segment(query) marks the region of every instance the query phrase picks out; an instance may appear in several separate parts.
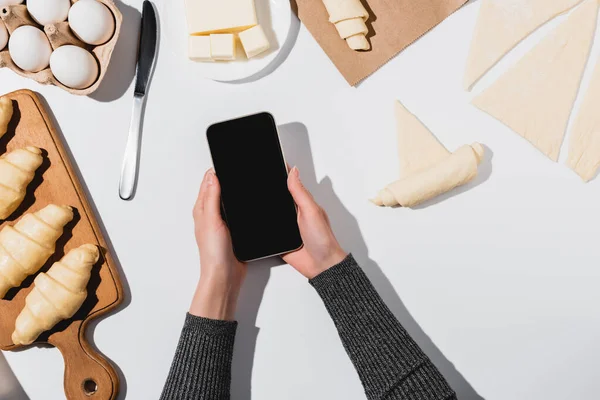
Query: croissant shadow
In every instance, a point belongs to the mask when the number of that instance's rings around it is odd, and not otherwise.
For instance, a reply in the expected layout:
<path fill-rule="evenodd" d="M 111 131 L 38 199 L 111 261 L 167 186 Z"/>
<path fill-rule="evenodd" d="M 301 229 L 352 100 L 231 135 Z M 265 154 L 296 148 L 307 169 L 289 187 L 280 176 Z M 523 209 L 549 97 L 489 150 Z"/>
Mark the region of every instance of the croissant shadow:
<path fill-rule="evenodd" d="M 10 141 L 15 137 L 16 133 L 16 129 L 21 119 L 21 113 L 18 102 L 12 99 L 13 110 L 13 114 L 7 128 L 7 132 L 4 134 L 0 140 L 0 153 L 5 154 L 7 150 L 7 146 Z"/>
<path fill-rule="evenodd" d="M 19 206 L 5 221 L 15 221 L 23 215 L 35 204 L 36 200 L 35 191 L 44 181 L 43 175 L 51 166 L 47 151 L 41 148 L 43 161 L 39 168 L 36 171 L 33 179 L 27 187 L 25 196 L 22 202 Z"/>
<path fill-rule="evenodd" d="M 98 302 L 98 297 L 96 296 L 96 292 L 101 282 L 100 275 L 100 267 L 104 262 L 104 249 L 102 249 L 100 259 L 93 267 L 91 271 L 91 277 L 87 287 L 87 292 L 88 294 L 80 309 L 76 312 L 74 316 L 69 319 L 61 321 L 53 328 L 49 331 L 43 333 L 38 339 L 40 341 L 47 342 L 50 336 L 55 333 L 61 332 L 68 328 L 74 321 L 83 321 L 95 307 Z"/>
<path fill-rule="evenodd" d="M 14 221 L 24 214 L 34 204 L 36 199 L 35 194 L 36 189 L 44 182 L 43 175 L 50 166 L 50 163 L 47 151 L 41 148 L 43 161 L 39 168 L 36 171 L 33 180 L 27 187 L 26 196 L 19 206 L 5 221 Z M 0 140 L 0 153 L 5 154 L 7 151 L 7 145 L 14 137 L 16 133 L 16 128 L 21 118 L 21 112 L 18 103 L 13 100 L 13 114 L 6 133 Z"/>
<path fill-rule="evenodd" d="M 125 376 L 119 365 L 114 362 L 97 348 L 93 340 L 95 329 L 98 323 L 108 316 L 116 314 L 126 308 L 131 302 L 132 294 L 127 279 L 126 275 L 118 257 L 114 250 L 112 243 L 103 223 L 100 215 L 87 186 L 76 164 L 72 163 L 72 170 L 76 176 L 85 195 L 88 200 L 88 204 L 91 209 L 92 213 L 96 218 L 97 224 L 104 238 L 107 248 L 102 250 L 103 256 L 107 251 L 111 254 L 114 266 L 121 282 L 123 299 L 117 308 L 111 311 L 110 314 L 95 318 L 88 323 L 86 333 L 90 345 L 97 353 L 102 355 L 113 367 L 117 373 L 120 381 L 118 399 L 125 399 L 127 396 L 127 381 Z M 37 95 L 47 111 L 48 115 L 57 134 L 63 144 L 63 148 L 69 159 L 73 160 L 75 159 L 66 141 L 58 123 L 45 98 L 38 93 Z M 92 273 L 92 280 L 94 278 Z"/>
<path fill-rule="evenodd" d="M 9 290 L 4 299 L 9 301 L 12 300 L 21 289 L 30 287 L 39 273 L 48 271 L 52 264 L 64 256 L 64 248 L 68 242 L 73 236 L 73 230 L 80 218 L 79 212 L 75 209 L 73 211 L 74 216 L 72 221 L 71 221 L 64 227 L 62 236 L 57 241 L 55 247 L 55 252 L 46 262 L 39 271 L 34 274 L 28 276 L 19 287 L 16 287 Z"/>
<path fill-rule="evenodd" d="M 368 30 L 367 35 L 366 33 L 366 38 L 369 42 L 370 48 L 365 52 L 369 52 L 372 51 L 373 47 L 371 41 L 371 40 L 376 34 L 375 29 L 374 31 L 373 23 L 377 20 L 377 16 L 374 12 L 372 8 L 368 3 L 368 2 L 364 0 L 360 0 L 365 8 L 368 12 L 369 13 L 369 17 L 366 23 Z"/>

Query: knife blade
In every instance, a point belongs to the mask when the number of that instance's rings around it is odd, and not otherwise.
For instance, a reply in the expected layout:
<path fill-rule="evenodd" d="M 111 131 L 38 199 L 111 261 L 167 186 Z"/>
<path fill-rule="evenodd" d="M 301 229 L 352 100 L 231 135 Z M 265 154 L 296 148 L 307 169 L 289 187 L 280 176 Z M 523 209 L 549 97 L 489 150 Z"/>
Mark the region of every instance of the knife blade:
<path fill-rule="evenodd" d="M 143 4 L 141 27 L 134 93 L 134 100 L 132 116 L 122 168 L 119 186 L 119 195 L 124 201 L 132 198 L 135 192 L 137 178 L 141 137 L 143 122 L 143 114 L 145 107 L 147 93 L 158 54 L 158 22 L 155 7 L 150 1 L 145 0 Z"/>

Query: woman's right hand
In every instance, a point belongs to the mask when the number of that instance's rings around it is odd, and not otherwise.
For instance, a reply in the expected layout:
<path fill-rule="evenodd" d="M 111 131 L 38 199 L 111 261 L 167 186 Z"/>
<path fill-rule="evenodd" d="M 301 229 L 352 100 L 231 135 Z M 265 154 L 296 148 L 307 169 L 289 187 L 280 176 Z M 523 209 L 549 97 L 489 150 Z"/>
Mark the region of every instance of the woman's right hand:
<path fill-rule="evenodd" d="M 294 167 L 290 172 L 288 179 L 288 187 L 298 208 L 298 224 L 304 244 L 303 249 L 284 255 L 282 259 L 307 278 L 311 279 L 345 259 L 347 254 L 340 246 L 332 231 L 328 217 L 324 210 L 317 204 L 312 196 L 301 182 L 298 169 Z"/>

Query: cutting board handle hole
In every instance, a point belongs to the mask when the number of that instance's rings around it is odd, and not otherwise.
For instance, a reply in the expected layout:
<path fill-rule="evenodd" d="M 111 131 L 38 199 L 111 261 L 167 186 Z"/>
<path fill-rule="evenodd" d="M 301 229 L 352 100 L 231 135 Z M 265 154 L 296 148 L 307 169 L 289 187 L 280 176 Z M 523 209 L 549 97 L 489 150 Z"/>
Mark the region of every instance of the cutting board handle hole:
<path fill-rule="evenodd" d="M 94 395 L 97 391 L 98 390 L 98 386 L 96 382 L 92 379 L 86 379 L 83 383 L 82 387 L 85 394 L 85 395 L 90 396 Z"/>

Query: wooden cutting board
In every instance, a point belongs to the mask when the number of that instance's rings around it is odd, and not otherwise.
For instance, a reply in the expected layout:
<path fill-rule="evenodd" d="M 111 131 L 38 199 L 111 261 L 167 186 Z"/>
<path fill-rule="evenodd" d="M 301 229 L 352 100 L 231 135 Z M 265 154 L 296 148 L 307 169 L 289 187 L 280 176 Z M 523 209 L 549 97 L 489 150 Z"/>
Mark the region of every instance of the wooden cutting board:
<path fill-rule="evenodd" d="M 64 389 L 68 400 L 112 400 L 116 398 L 119 388 L 118 376 L 112 366 L 92 346 L 86 336 L 86 329 L 90 321 L 103 315 L 117 307 L 123 301 L 123 290 L 116 265 L 109 251 L 95 215 L 63 144 L 61 137 L 52 125 L 51 120 L 36 94 L 25 89 L 6 95 L 13 100 L 14 113 L 7 133 L 0 140 L 0 154 L 13 149 L 33 145 L 45 150 L 45 160 L 28 189 L 28 194 L 20 208 L 11 216 L 0 224 L 0 230 L 7 224 L 13 225 L 24 213 L 36 211 L 51 203 L 69 205 L 76 209 L 74 221 L 67 226 L 63 235 L 57 243 L 56 252 L 41 270 L 45 271 L 71 249 L 86 243 L 96 244 L 103 250 L 101 259 L 94 268 L 88 288 L 88 297 L 82 307 L 72 319 L 59 323 L 52 331 L 42 334 L 36 343 L 48 343 L 58 348 L 63 356 L 65 364 Z M 18 350 L 11 340 L 16 318 L 24 306 L 25 298 L 32 288 L 33 275 L 18 288 L 12 289 L 0 302 L 0 350 Z"/>

